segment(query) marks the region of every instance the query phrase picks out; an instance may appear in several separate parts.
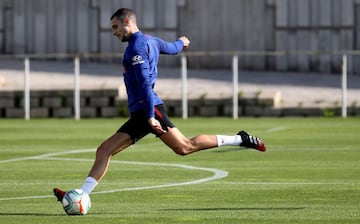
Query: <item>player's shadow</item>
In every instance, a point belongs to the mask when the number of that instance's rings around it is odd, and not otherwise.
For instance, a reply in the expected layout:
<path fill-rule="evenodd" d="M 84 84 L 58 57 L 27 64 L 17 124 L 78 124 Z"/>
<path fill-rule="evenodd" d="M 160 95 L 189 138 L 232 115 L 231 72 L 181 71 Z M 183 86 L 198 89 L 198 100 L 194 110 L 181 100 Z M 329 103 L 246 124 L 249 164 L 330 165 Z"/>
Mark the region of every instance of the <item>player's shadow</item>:
<path fill-rule="evenodd" d="M 12 213 L 6 212 L 0 212 L 0 216 L 40 216 L 38 217 L 42 216 L 47 217 L 52 216 L 56 217 L 57 216 L 64 216 L 64 214 L 54 214 L 38 213 L 24 213 L 16 212 Z"/>
<path fill-rule="evenodd" d="M 285 211 L 302 210 L 306 208 L 304 207 L 242 207 L 238 208 L 222 207 L 218 207 L 214 208 L 183 208 L 165 209 L 161 209 L 161 211 L 190 211 L 188 212 L 195 211 L 273 211 L 277 210 L 281 211 Z"/>

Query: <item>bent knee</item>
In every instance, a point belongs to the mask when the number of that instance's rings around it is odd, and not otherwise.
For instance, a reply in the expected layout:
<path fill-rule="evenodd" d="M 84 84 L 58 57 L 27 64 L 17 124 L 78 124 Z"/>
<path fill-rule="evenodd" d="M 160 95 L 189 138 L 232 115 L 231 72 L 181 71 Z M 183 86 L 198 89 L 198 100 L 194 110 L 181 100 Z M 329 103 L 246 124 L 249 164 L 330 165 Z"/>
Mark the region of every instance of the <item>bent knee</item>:
<path fill-rule="evenodd" d="M 103 144 L 99 146 L 96 151 L 96 157 L 104 157 L 102 156 L 108 157 L 112 155 L 112 153 L 110 149 Z"/>
<path fill-rule="evenodd" d="M 186 146 L 179 146 L 172 148 L 172 149 L 177 155 L 184 156 L 191 154 L 193 152 L 192 147 Z"/>
<path fill-rule="evenodd" d="M 174 151 L 177 155 L 184 156 L 185 156 L 191 153 L 191 152 L 185 150 L 181 150 L 177 151 L 174 150 Z"/>

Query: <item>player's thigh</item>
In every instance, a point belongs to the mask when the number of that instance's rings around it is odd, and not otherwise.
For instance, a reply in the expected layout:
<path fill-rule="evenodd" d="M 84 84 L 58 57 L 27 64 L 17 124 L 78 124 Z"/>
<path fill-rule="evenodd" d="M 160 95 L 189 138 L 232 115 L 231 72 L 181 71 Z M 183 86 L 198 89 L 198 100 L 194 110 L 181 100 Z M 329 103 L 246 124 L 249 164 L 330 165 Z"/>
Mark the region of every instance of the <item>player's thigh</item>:
<path fill-rule="evenodd" d="M 162 134 L 159 138 L 168 146 L 175 151 L 183 149 L 187 147 L 190 142 L 189 142 L 188 138 L 185 137 L 180 130 L 175 127 L 171 128 L 168 128 L 168 131 L 164 134 Z"/>
<path fill-rule="evenodd" d="M 98 152 L 103 153 L 107 155 L 113 155 L 121 151 L 129 146 L 133 143 L 133 141 L 129 135 L 125 133 L 121 132 L 118 132 L 111 136 L 107 139 L 99 146 L 98 151 Z"/>

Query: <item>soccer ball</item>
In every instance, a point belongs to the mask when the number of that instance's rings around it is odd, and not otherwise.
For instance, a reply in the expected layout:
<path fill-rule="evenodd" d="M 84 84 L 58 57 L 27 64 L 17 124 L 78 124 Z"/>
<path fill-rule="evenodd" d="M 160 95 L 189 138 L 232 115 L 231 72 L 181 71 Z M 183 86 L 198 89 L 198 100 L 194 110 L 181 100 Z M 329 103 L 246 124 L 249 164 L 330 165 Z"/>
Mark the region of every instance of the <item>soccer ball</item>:
<path fill-rule="evenodd" d="M 65 211 L 68 215 L 86 215 L 89 210 L 91 206 L 91 201 L 89 195 L 82 190 L 80 189 L 74 189 L 69 191 L 67 191 L 62 200 L 62 204 Z"/>

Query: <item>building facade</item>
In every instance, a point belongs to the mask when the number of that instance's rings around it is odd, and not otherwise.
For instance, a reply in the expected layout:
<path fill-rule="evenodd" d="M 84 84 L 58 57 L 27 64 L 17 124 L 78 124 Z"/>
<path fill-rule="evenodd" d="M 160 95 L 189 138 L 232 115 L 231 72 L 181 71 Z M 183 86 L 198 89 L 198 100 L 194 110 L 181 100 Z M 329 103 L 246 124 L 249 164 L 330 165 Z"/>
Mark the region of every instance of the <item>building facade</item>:
<path fill-rule="evenodd" d="M 180 35 L 187 35 L 191 41 L 190 52 L 204 52 L 198 56 L 189 56 L 189 66 L 196 68 L 222 68 L 231 66 L 231 56 L 240 52 L 239 63 L 239 69 L 289 71 L 338 73 L 341 69 L 341 53 L 345 51 L 356 51 L 360 49 L 360 0 L 172 0 L 0 0 L 0 53 L 5 55 L 38 54 L 97 54 L 120 53 L 127 47 L 111 35 L 110 17 L 117 8 L 128 7 L 136 10 L 139 25 L 144 33 L 156 35 L 167 40 L 173 40 Z M 358 74 L 360 70 L 356 65 L 359 60 L 357 55 L 352 55 L 349 66 L 349 71 Z M 179 60 L 169 58 L 164 60 L 164 65 L 177 65 Z M 209 54 L 205 52 L 218 52 L 218 54 Z"/>

